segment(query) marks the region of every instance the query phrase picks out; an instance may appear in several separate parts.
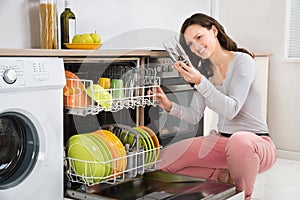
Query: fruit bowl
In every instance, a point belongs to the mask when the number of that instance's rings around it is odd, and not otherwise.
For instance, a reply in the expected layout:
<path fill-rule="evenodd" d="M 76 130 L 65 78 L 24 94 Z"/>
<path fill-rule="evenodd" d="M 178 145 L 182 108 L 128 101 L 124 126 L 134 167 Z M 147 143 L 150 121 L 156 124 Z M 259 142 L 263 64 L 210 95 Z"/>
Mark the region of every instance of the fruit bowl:
<path fill-rule="evenodd" d="M 97 43 L 64 43 L 67 47 L 69 49 L 99 49 L 102 45 L 103 44 Z"/>

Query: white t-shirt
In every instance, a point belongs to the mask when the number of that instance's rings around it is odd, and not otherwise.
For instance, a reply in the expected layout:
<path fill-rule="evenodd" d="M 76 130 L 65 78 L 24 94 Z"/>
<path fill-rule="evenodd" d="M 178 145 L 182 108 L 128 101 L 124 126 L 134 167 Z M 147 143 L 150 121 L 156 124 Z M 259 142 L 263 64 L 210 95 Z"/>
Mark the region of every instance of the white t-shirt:
<path fill-rule="evenodd" d="M 174 102 L 169 114 L 171 115 L 193 124 L 198 123 L 203 116 L 204 109 L 207 106 L 218 114 L 218 131 L 221 132 L 230 134 L 239 131 L 248 131 L 256 133 L 268 133 L 268 127 L 263 116 L 262 109 L 262 102 L 261 85 L 259 71 L 253 58 L 246 53 L 234 52 L 232 61 L 231 61 L 225 78 L 221 86 L 214 86 L 210 80 L 203 76 L 202 77 L 200 84 L 194 86 L 196 90 L 194 92 L 190 107 L 184 107 L 175 103 Z"/>

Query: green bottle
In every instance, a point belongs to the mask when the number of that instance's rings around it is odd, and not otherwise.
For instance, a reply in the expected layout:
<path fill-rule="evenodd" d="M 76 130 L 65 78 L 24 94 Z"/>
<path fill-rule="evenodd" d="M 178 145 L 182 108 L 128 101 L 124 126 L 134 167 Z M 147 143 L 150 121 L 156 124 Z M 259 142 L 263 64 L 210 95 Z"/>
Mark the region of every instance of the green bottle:
<path fill-rule="evenodd" d="M 68 0 L 65 0 L 65 10 L 61 13 L 60 17 L 61 35 L 61 49 L 67 49 L 66 45 L 63 44 L 65 43 L 72 43 L 72 38 L 75 36 L 76 32 L 76 19 L 75 14 L 71 11 L 70 4 Z"/>

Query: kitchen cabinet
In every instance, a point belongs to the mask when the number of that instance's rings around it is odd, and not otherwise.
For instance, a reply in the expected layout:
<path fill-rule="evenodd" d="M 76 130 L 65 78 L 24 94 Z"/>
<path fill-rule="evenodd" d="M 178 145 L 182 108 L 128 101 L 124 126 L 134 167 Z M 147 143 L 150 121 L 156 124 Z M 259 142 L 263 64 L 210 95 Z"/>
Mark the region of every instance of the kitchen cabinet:
<path fill-rule="evenodd" d="M 258 67 L 259 67 L 261 77 L 262 95 L 262 102 L 263 114 L 266 120 L 267 120 L 267 110 L 268 92 L 268 83 L 269 65 L 269 56 L 268 56 L 260 55 L 262 56 L 257 56 L 254 58 L 256 62 Z"/>
<path fill-rule="evenodd" d="M 256 53 L 254 59 L 259 69 L 261 81 L 262 91 L 262 104 L 263 114 L 266 120 L 267 120 L 267 110 L 268 90 L 268 83 L 269 63 L 269 54 L 267 53 Z M 218 116 L 215 112 L 208 108 L 206 108 L 204 114 L 204 135 L 208 135 L 210 130 L 214 129 L 217 130 L 217 126 Z"/>

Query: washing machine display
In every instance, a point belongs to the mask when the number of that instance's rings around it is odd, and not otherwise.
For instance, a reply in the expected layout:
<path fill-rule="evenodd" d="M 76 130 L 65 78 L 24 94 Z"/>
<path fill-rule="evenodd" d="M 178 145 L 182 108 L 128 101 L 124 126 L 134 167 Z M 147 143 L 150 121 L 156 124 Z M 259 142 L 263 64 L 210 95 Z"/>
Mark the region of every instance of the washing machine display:
<path fill-rule="evenodd" d="M 64 71 L 64 66 L 62 58 L 52 57 L 0 57 L 0 200 L 20 199 L 41 200 L 63 200 L 63 106 L 63 88 L 66 82 Z"/>

